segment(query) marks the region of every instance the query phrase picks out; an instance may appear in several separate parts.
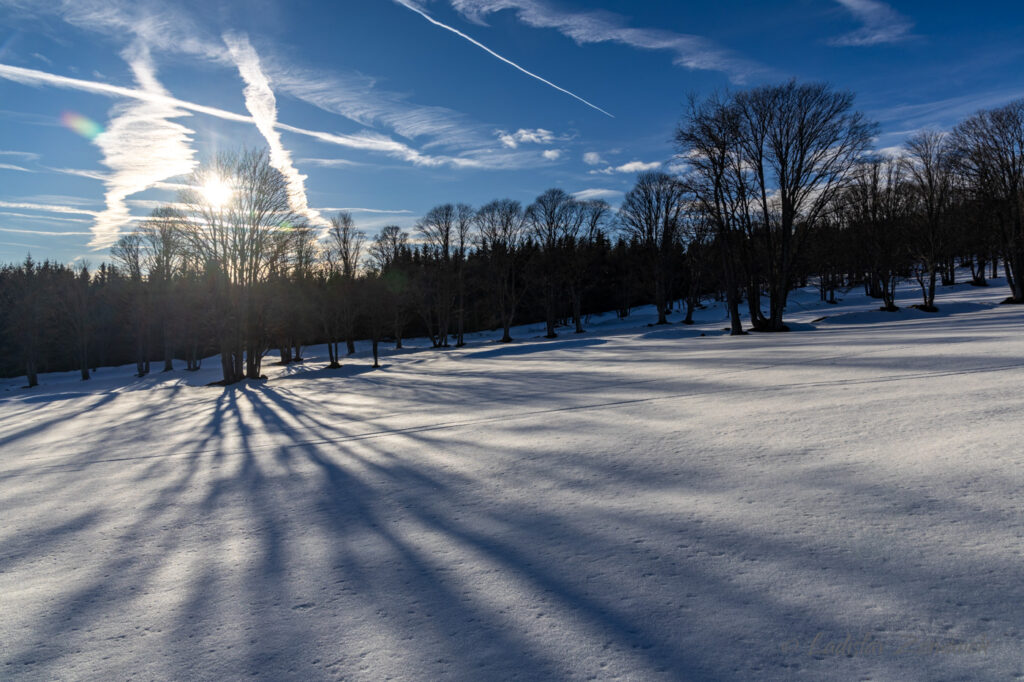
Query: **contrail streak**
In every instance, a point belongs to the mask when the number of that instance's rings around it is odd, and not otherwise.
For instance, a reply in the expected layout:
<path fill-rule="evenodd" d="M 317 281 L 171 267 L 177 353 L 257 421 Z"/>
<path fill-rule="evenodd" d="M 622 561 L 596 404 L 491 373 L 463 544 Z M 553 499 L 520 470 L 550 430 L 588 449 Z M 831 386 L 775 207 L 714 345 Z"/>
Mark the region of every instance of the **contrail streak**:
<path fill-rule="evenodd" d="M 28 85 L 43 84 L 113 97 L 122 97 L 164 104 L 239 123 L 255 124 L 254 118 L 225 110 L 177 99 L 169 95 L 58 75 L 32 69 L 0 63 L 0 78 Z M 276 128 L 341 146 L 363 150 L 380 152 L 404 159 L 418 165 L 434 167 L 446 164 L 456 167 L 480 167 L 481 163 L 473 159 L 445 156 L 429 156 L 385 136 L 366 134 L 351 135 L 326 133 L 293 126 L 278 121 L 274 124 Z"/>
<path fill-rule="evenodd" d="M 449 31 L 457 35 L 483 50 L 489 54 L 525 74 L 577 100 L 607 116 L 615 119 L 613 115 L 574 93 L 561 87 L 526 69 L 498 53 L 471 37 L 455 28 L 438 21 L 418 7 L 403 0 L 395 0 L 399 4 L 415 12 L 432 24 Z"/>

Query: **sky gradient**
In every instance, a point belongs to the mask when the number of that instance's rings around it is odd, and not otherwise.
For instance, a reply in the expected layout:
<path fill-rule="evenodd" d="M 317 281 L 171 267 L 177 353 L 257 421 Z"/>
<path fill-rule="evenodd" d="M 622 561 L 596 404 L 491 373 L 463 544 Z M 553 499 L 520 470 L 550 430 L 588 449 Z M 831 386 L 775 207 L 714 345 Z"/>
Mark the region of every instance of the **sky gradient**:
<path fill-rule="evenodd" d="M 967 114 L 1024 96 L 1024 9 L 1019 3 L 987 2 L 968 5 L 866 0 L 791 0 L 773 3 L 685 3 L 561 0 L 349 0 L 337 3 L 259 0 L 242 3 L 0 0 L 0 262 L 19 261 L 27 254 L 66 262 L 106 260 L 110 243 L 159 204 L 173 201 L 184 175 L 218 151 L 265 145 L 292 188 L 298 208 L 316 225 L 344 207 L 370 235 L 387 223 L 409 227 L 434 204 L 460 200 L 477 205 L 502 196 L 528 203 L 549 186 L 616 204 L 641 169 L 673 169 L 672 133 L 687 95 L 785 80 L 823 80 L 857 93 L 857 106 L 880 124 L 879 148 L 893 147 L 922 128 L 949 128 Z"/>

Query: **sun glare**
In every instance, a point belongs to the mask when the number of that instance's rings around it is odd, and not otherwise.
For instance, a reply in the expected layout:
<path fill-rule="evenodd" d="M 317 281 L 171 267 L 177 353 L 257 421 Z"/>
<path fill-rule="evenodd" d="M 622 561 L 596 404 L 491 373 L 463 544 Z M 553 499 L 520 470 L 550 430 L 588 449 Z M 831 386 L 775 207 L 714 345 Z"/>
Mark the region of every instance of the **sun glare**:
<path fill-rule="evenodd" d="M 200 189 L 202 194 L 208 203 L 214 208 L 218 209 L 222 208 L 229 203 L 233 192 L 229 184 L 221 177 L 217 175 L 208 176 Z"/>

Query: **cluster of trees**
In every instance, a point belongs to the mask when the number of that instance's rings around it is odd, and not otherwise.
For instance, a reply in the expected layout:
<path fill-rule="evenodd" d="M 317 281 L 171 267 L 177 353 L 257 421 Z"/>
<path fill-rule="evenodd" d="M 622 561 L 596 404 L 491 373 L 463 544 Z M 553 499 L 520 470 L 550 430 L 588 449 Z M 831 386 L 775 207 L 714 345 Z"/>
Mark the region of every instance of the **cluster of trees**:
<path fill-rule="evenodd" d="M 875 126 L 853 108 L 853 95 L 824 85 L 789 83 L 691 99 L 675 133 L 683 173 L 643 172 L 616 211 L 603 201 L 578 201 L 560 189 L 549 189 L 528 206 L 503 198 L 479 207 L 446 203 L 429 210 L 410 232 L 391 224 L 370 237 L 344 211 L 331 217 L 326 231 L 312 226 L 293 207 L 287 183 L 262 150 L 222 155 L 195 173 L 175 205 L 159 209 L 112 248 L 113 263 L 96 271 L 30 260 L 0 269 L 2 374 L 26 373 L 32 386 L 39 371 L 77 367 L 87 379 L 90 367 L 134 358 L 140 376 L 156 361 L 171 370 L 176 357 L 195 370 L 208 352 L 219 352 L 224 384 L 260 376 L 263 357 L 276 348 L 282 363 L 301 362 L 304 343 L 328 343 L 330 366 L 341 366 L 341 342 L 350 355 L 356 338 L 370 338 L 377 366 L 379 343 L 390 339 L 398 349 L 407 334 L 428 336 L 435 347 L 462 346 L 468 331 L 500 328 L 507 343 L 515 320 L 544 320 L 548 338 L 564 326 L 583 333 L 587 314 L 613 309 L 624 317 L 634 305 L 653 302 L 664 325 L 674 306 L 685 307 L 685 324 L 708 295 L 727 302 L 732 334 L 743 334 L 742 306 L 754 331 L 785 331 L 783 315 L 790 290 L 815 280 L 825 301 L 835 302 L 837 290 L 858 285 L 881 301 L 882 310 L 895 310 L 895 284 L 909 278 L 920 283 L 923 310 L 934 310 L 936 282 L 954 283 L 957 266 L 970 266 L 973 284 L 984 285 L 1002 260 L 1013 303 L 1024 301 L 1024 100 L 973 115 L 949 132 L 922 132 L 910 138 L 898 153 L 874 154 Z"/>

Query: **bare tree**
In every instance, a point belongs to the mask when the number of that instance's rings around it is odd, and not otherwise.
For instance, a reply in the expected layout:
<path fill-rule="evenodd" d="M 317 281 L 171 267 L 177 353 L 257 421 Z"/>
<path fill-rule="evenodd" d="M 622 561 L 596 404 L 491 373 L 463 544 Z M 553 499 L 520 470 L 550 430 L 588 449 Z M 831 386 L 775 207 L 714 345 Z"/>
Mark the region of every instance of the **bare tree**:
<path fill-rule="evenodd" d="M 868 293 L 883 298 L 882 311 L 897 311 L 895 292 L 901 273 L 905 270 L 910 256 L 907 235 L 907 224 L 910 213 L 910 190 L 905 176 L 906 166 L 901 160 L 892 158 L 873 158 L 864 163 L 854 175 L 852 184 L 837 198 L 837 211 L 849 229 L 853 230 L 863 251 L 862 259 L 868 270 L 869 284 Z"/>
<path fill-rule="evenodd" d="M 355 283 L 359 269 L 366 238 L 364 233 L 357 229 L 350 213 L 342 211 L 330 217 L 330 227 L 328 233 L 328 257 L 333 263 L 339 279 L 339 306 L 342 331 L 349 355 L 355 354 L 355 325 L 358 312 Z"/>
<path fill-rule="evenodd" d="M 522 293 L 522 285 L 517 270 L 517 260 L 522 244 L 525 228 L 525 217 L 520 203 L 510 199 L 499 199 L 491 202 L 482 207 L 475 216 L 479 249 L 487 263 L 491 287 L 498 315 L 503 327 L 502 342 L 511 342 L 510 328 Z"/>
<path fill-rule="evenodd" d="M 408 285 L 406 272 L 400 265 L 408 250 L 408 234 L 397 225 L 389 225 L 382 228 L 369 249 L 372 268 L 378 280 L 364 288 L 376 296 L 374 305 L 384 308 L 390 321 L 396 349 L 401 349 L 405 322 L 405 302 Z M 370 312 L 375 316 L 381 312 L 376 309 Z M 378 319 L 374 317 L 371 321 L 374 325 Z"/>
<path fill-rule="evenodd" d="M 145 265 L 144 263 L 143 238 L 140 232 L 134 231 L 121 236 L 111 248 L 111 256 L 122 268 L 128 279 L 127 302 L 135 338 L 136 356 L 136 376 L 141 377 L 149 373 L 150 367 L 148 341 L 149 337 L 149 309 L 147 291 L 143 281 Z"/>
<path fill-rule="evenodd" d="M 687 112 L 674 134 L 680 158 L 689 168 L 683 181 L 693 198 L 692 209 L 710 222 L 714 229 L 717 248 L 720 255 L 727 307 L 729 312 L 732 336 L 744 334 L 739 311 L 740 292 L 738 266 L 741 243 L 750 223 L 753 187 L 739 148 L 740 123 L 738 109 L 729 97 L 715 93 L 702 102 L 694 96 L 690 96 Z"/>
<path fill-rule="evenodd" d="M 918 281 L 921 287 L 923 302 L 922 309 L 928 311 L 936 310 L 934 305 L 937 271 L 948 240 L 946 220 L 951 208 L 954 180 L 953 166 L 946 133 L 935 131 L 925 131 L 915 135 L 906 142 L 906 155 L 903 160 L 913 197 L 917 206 L 913 213 L 911 247 L 914 251 L 917 263 L 916 272 Z"/>
<path fill-rule="evenodd" d="M 1019 99 L 999 108 L 980 111 L 958 125 L 953 132 L 953 145 L 957 169 L 967 182 L 967 189 L 978 201 L 992 206 L 1001 241 L 1007 281 L 1011 290 L 1009 302 L 1024 303 L 1024 99 Z"/>
<path fill-rule="evenodd" d="M 460 203 L 455 206 L 455 238 L 453 254 L 456 268 L 456 283 L 457 295 L 456 312 L 457 316 L 456 333 L 456 347 L 464 347 L 466 286 L 465 277 L 466 261 L 471 243 L 475 212 L 471 205 Z"/>
<path fill-rule="evenodd" d="M 169 207 L 161 207 L 154 210 L 149 218 L 140 225 L 138 231 L 142 239 L 142 248 L 148 272 L 148 280 L 156 302 L 157 316 L 164 360 L 163 371 L 173 371 L 174 333 L 172 322 L 174 304 L 172 292 L 172 281 L 182 267 L 181 238 L 183 217 L 176 209 Z"/>
<path fill-rule="evenodd" d="M 292 208 L 286 179 L 271 163 L 266 149 L 219 155 L 192 174 L 188 188 L 180 193 L 179 200 L 185 207 L 185 219 L 181 222 L 184 241 L 199 257 L 216 283 L 218 331 L 224 382 L 228 384 L 246 378 L 259 379 L 262 357 L 269 344 L 263 325 L 263 302 L 257 294 L 257 285 L 267 279 L 285 257 L 291 245 L 292 227 L 302 219 Z"/>
<path fill-rule="evenodd" d="M 875 127 L 860 113 L 853 110 L 854 93 L 834 90 L 824 84 L 801 84 L 791 81 L 783 85 L 758 87 L 735 95 L 739 126 L 738 142 L 743 164 L 749 167 L 754 179 L 754 201 L 759 211 L 759 227 L 767 268 L 765 274 L 769 295 L 769 318 L 752 320 L 755 328 L 770 331 L 784 331 L 783 315 L 792 281 L 794 266 L 808 234 L 815 228 L 829 204 L 845 184 L 872 144 Z M 751 311 L 759 318 L 759 309 Z"/>
<path fill-rule="evenodd" d="M 455 205 L 449 203 L 433 207 L 417 222 L 416 227 L 424 242 L 424 254 L 428 256 L 427 269 L 428 284 L 423 292 L 424 318 L 435 346 L 448 346 L 455 274 L 455 265 L 452 258 L 454 245 L 457 239 L 457 226 L 458 213 Z"/>
<path fill-rule="evenodd" d="M 552 188 L 541 194 L 527 209 L 525 214 L 529 233 L 540 249 L 537 259 L 535 275 L 540 283 L 545 312 L 546 338 L 553 338 L 557 336 L 555 331 L 559 304 L 561 300 L 561 290 L 565 274 L 564 249 L 567 239 L 575 237 L 579 230 L 584 216 L 577 202 L 562 189 Z"/>
<path fill-rule="evenodd" d="M 672 251 L 678 241 L 678 232 L 686 194 L 686 186 L 668 174 L 660 172 L 646 172 L 640 174 L 634 187 L 627 193 L 619 210 L 620 222 L 629 236 L 639 244 L 645 255 L 653 284 L 655 304 L 658 312 L 658 324 L 667 324 L 671 270 L 670 263 Z"/>
<path fill-rule="evenodd" d="M 604 200 L 597 199 L 575 203 L 574 210 L 576 214 L 570 224 L 578 224 L 579 228 L 566 237 L 566 281 L 570 300 L 575 333 L 584 333 L 582 317 L 582 308 L 583 298 L 597 283 L 594 247 L 610 220 L 612 215 L 610 206 Z"/>

